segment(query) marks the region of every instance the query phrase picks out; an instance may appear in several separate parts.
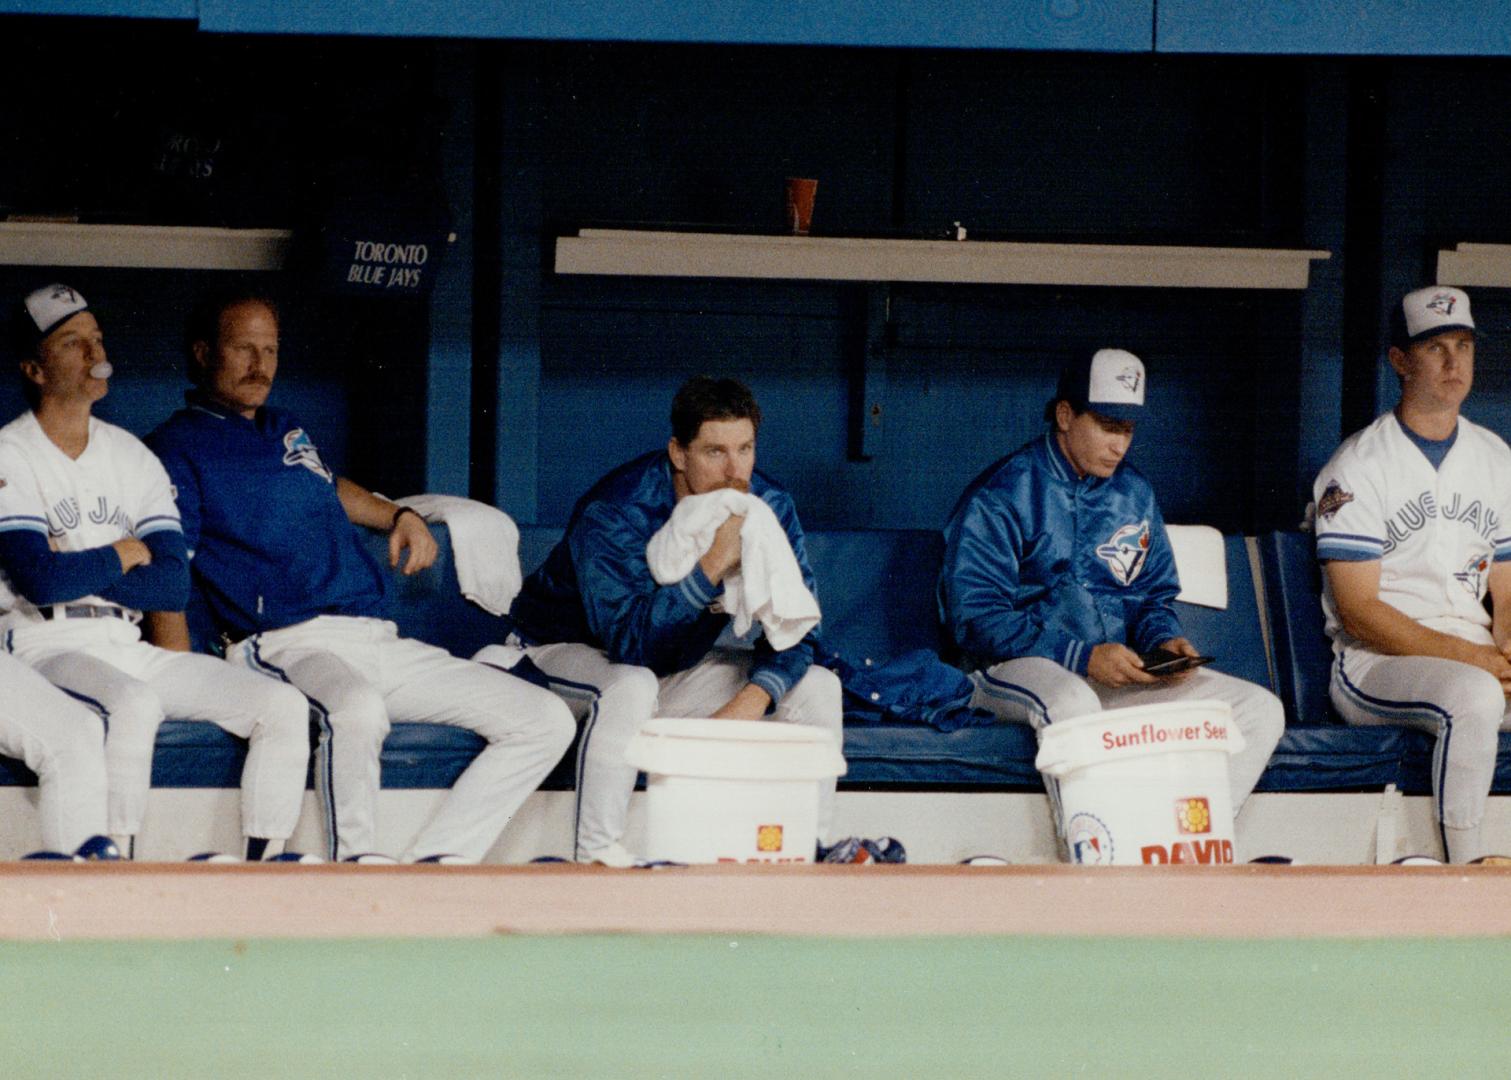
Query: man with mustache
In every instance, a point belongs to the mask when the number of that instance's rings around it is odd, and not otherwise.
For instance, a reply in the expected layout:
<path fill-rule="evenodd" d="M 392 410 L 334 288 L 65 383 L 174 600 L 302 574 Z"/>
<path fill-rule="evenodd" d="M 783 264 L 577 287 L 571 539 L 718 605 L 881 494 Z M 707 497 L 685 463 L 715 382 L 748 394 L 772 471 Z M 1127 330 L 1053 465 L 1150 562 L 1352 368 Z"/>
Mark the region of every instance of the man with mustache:
<path fill-rule="evenodd" d="M 583 720 L 578 760 L 574 855 L 578 861 L 630 867 L 637 860 L 621 843 L 637 770 L 623 759 L 628 742 L 653 715 L 779 721 L 817 726 L 842 738 L 841 686 L 832 672 L 814 665 L 814 635 L 783 651 L 774 650 L 762 636 L 751 649 L 724 648 L 720 640 L 731 619 L 718 604 L 723 580 L 739 568 L 741 516 L 730 516 L 718 530 L 711 547 L 682 581 L 659 586 L 648 568 L 646 546 L 683 498 L 727 488 L 746 491 L 768 503 L 782 525 L 811 592 L 815 588 L 792 497 L 754 466 L 761 411 L 749 389 L 735 380 L 697 377 L 684 384 L 673 399 L 669 443 L 608 473 L 577 502 L 562 540 L 525 584 L 510 613 L 519 643 Z M 876 853 L 857 842 L 830 844 L 835 785 L 831 779 L 821 795 L 818 838 L 826 853 L 837 851 L 849 861 L 866 861 Z M 506 656 L 497 646 L 485 653 Z"/>
<path fill-rule="evenodd" d="M 190 328 L 192 378 L 187 404 L 149 437 L 173 481 L 194 575 L 228 645 L 226 659 L 306 692 L 322 721 L 316 773 L 332 855 L 352 861 L 393 861 L 376 847 L 376 809 L 382 744 L 393 720 L 441 723 L 473 730 L 487 741 L 404 855 L 411 862 L 480 862 L 513 814 L 561 757 L 576 731 L 570 712 L 556 695 L 509 674 L 454 657 L 439 647 L 400 637 L 387 615 L 389 578 L 360 544 L 354 525 L 389 532 L 389 566 L 414 575 L 432 564 L 438 547 L 421 517 L 328 470 L 311 438 L 292 414 L 266 404 L 279 364 L 279 314 L 271 300 L 236 294 L 201 303 Z M 182 613 L 158 619 L 155 631 L 165 643 L 188 648 L 187 626 Z"/>
<path fill-rule="evenodd" d="M 1481 825 L 1495 768 L 1499 731 L 1511 729 L 1511 517 L 1511 451 L 1500 437 L 1459 415 L 1473 384 L 1476 332 L 1468 296 L 1457 288 L 1434 286 L 1410 292 L 1393 312 L 1389 360 L 1401 384 L 1399 405 L 1344 441 L 1314 482 L 1316 553 L 1324 572 L 1323 608 L 1334 651 L 1330 700 L 1348 724 L 1406 724 L 1437 736 L 1433 765 L 1434 810 L 1447 860 L 1464 864 L 1482 856 Z M 1487 591 L 1494 616 L 1484 609 Z"/>
<path fill-rule="evenodd" d="M 248 859 L 279 856 L 298 819 L 308 758 L 308 704 L 297 690 L 232 670 L 213 658 L 160 649 L 141 640 L 143 613 L 182 609 L 189 593 L 188 560 L 180 521 L 162 464 L 133 435 L 92 415 L 93 405 L 107 394 L 112 370 L 97 317 L 78 291 L 59 283 L 28 294 L 18 312 L 20 367 L 33 408 L 0 430 L 0 613 L 5 649 L 97 712 L 104 722 L 109 831 L 128 855 L 145 814 L 156 731 L 165 715 L 207 719 L 251 742 L 242 781 L 242 820 Z"/>
<path fill-rule="evenodd" d="M 1199 655 L 1182 630 L 1172 603 L 1180 589 L 1168 538 L 1151 484 L 1124 459 L 1145 406 L 1146 371 L 1138 357 L 1121 349 L 1102 349 L 1067 363 L 1046 412 L 1048 431 L 983 472 L 962 495 L 945 529 L 946 551 L 938 592 L 942 617 L 966 658 L 975 665 L 973 705 L 1036 728 L 1108 709 L 1178 700 L 1215 699 L 1229 703 L 1246 747 L 1229 761 L 1232 806 L 1235 816 L 1262 774 L 1284 727 L 1283 707 L 1273 694 L 1257 685 L 1205 668 L 1166 674 L 1150 673 L 1141 657 L 1158 648 L 1182 658 Z"/>

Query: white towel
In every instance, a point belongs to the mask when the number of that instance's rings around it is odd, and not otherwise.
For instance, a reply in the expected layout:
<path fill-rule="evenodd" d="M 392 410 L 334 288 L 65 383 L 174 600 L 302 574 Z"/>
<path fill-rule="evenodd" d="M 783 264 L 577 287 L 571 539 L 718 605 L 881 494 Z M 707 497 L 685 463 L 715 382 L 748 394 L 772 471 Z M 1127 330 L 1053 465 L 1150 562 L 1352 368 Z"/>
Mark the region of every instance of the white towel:
<path fill-rule="evenodd" d="M 803 581 L 802 573 L 785 532 L 772 509 L 760 498 L 729 489 L 703 494 L 680 499 L 669 521 L 647 542 L 647 560 L 654 579 L 664 585 L 683 580 L 711 546 L 717 529 L 733 514 L 743 515 L 740 571 L 723 578 L 723 609 L 733 617 L 735 634 L 742 636 L 759 620 L 771 647 L 779 651 L 797 644 L 821 619 L 818 603 Z"/>
<path fill-rule="evenodd" d="M 1169 525 L 1167 529 L 1181 590 L 1176 599 L 1186 603 L 1226 610 L 1228 603 L 1228 585 L 1223 534 L 1213 527 Z"/>
<path fill-rule="evenodd" d="M 496 508 L 473 500 L 449 495 L 421 494 L 395 500 L 400 505 L 413 509 L 429 522 L 444 522 L 449 528 L 454 565 L 462 595 L 494 616 L 505 615 L 524 583 L 519 558 L 519 530 L 510 517 Z"/>

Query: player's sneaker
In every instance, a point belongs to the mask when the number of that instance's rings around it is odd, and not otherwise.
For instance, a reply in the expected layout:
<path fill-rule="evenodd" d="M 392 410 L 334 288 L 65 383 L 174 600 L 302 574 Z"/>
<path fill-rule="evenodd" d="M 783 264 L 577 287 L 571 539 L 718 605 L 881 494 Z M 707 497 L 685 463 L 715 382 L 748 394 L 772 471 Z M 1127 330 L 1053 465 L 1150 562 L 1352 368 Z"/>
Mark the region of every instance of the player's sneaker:
<path fill-rule="evenodd" d="M 1266 855 L 1253 858 L 1247 861 L 1251 864 L 1270 865 L 1294 865 L 1294 860 L 1290 857 L 1279 855 Z"/>
<path fill-rule="evenodd" d="M 22 861 L 58 861 L 73 862 L 75 857 L 69 854 L 48 850 L 39 850 L 27 854 L 22 857 Z"/>
<path fill-rule="evenodd" d="M 866 864 L 874 861 L 874 854 L 859 837 L 848 837 L 826 848 L 822 844 L 818 845 L 815 858 L 817 863 L 834 864 Z"/>
<path fill-rule="evenodd" d="M 189 857 L 186 861 L 193 862 L 201 862 L 219 864 L 228 864 L 239 863 L 243 861 L 239 856 L 218 852 L 203 852 Z"/>
<path fill-rule="evenodd" d="M 390 856 L 379 853 L 363 853 L 346 857 L 342 862 L 350 864 L 372 866 L 392 866 L 397 865 L 397 860 Z"/>
<path fill-rule="evenodd" d="M 311 865 L 322 864 L 326 861 L 318 855 L 289 851 L 287 850 L 261 860 L 265 863 L 286 863 Z"/>
<path fill-rule="evenodd" d="M 1471 860 L 1470 865 L 1504 866 L 1511 865 L 1511 856 L 1490 854 Z"/>
<path fill-rule="evenodd" d="M 973 866 L 1011 866 L 1010 861 L 1002 857 L 988 854 L 982 854 L 969 857 L 960 861 L 960 865 Z"/>
<path fill-rule="evenodd" d="M 616 841 L 599 848 L 579 853 L 578 862 L 600 865 L 612 868 L 632 868 L 642 865 L 642 861 Z"/>
<path fill-rule="evenodd" d="M 1393 860 L 1392 865 L 1403 866 L 1438 866 L 1445 865 L 1443 861 L 1431 856 L 1421 855 L 1410 855 Z"/>
<path fill-rule="evenodd" d="M 866 839 L 861 842 L 871 854 L 874 861 L 885 864 L 899 864 L 906 863 L 907 856 L 904 844 L 892 837 L 880 837 L 875 839 Z"/>
<path fill-rule="evenodd" d="M 414 860 L 416 864 L 459 865 L 477 865 L 474 860 L 456 854 L 436 854 Z"/>
<path fill-rule="evenodd" d="M 75 852 L 74 857 L 76 861 L 122 861 L 122 855 L 116 843 L 107 836 L 97 835 L 85 840 Z"/>

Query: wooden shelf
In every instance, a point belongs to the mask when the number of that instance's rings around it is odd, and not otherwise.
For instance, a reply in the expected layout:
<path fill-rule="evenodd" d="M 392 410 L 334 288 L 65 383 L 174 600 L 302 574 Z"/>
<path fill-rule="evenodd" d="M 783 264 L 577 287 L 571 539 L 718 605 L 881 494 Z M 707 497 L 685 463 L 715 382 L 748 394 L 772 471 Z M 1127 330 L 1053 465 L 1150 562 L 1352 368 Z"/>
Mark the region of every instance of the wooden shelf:
<path fill-rule="evenodd" d="M 555 268 L 558 274 L 891 282 L 1075 285 L 1252 289 L 1306 289 L 1311 262 L 1331 258 L 1326 250 L 1311 250 L 812 237 L 600 229 L 584 229 L 576 236 L 557 238 Z"/>
<path fill-rule="evenodd" d="M 1475 243 L 1463 242 L 1456 245 L 1455 249 L 1438 251 L 1436 283 L 1457 286 L 1511 287 L 1511 244 Z"/>
<path fill-rule="evenodd" d="M 0 265 L 225 270 L 275 270 L 282 267 L 291 236 L 289 230 L 21 222 L 0 222 Z"/>

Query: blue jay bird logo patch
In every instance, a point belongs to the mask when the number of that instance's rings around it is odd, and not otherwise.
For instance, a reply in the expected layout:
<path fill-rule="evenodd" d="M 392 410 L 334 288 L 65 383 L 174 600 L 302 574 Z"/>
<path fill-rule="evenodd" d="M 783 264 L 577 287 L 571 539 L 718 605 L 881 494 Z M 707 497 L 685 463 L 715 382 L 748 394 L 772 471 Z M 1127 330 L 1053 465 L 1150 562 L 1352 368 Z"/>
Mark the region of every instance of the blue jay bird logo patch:
<path fill-rule="evenodd" d="M 1117 529 L 1107 542 L 1097 548 L 1095 554 L 1104 561 L 1120 585 L 1127 586 L 1138 577 L 1145 564 L 1150 546 L 1150 523 L 1146 520 L 1135 524 L 1127 524 Z"/>
<path fill-rule="evenodd" d="M 1434 296 L 1426 306 L 1428 310 L 1445 317 L 1452 315 L 1456 302 L 1456 297 L 1450 293 L 1441 293 Z"/>
<path fill-rule="evenodd" d="M 1471 558 L 1462 570 L 1454 573 L 1454 577 L 1466 588 L 1471 595 L 1477 598 L 1482 596 L 1486 577 L 1490 564 L 1490 556 L 1481 554 Z"/>
<path fill-rule="evenodd" d="M 295 428 L 286 433 L 283 439 L 285 450 L 283 461 L 286 465 L 301 465 L 320 476 L 328 482 L 333 482 L 333 475 L 323 463 L 315 446 L 312 441 L 302 428 Z"/>
<path fill-rule="evenodd" d="M 1116 381 L 1122 385 L 1132 394 L 1137 394 L 1142 378 L 1142 373 L 1137 367 L 1129 366 L 1116 376 Z"/>

